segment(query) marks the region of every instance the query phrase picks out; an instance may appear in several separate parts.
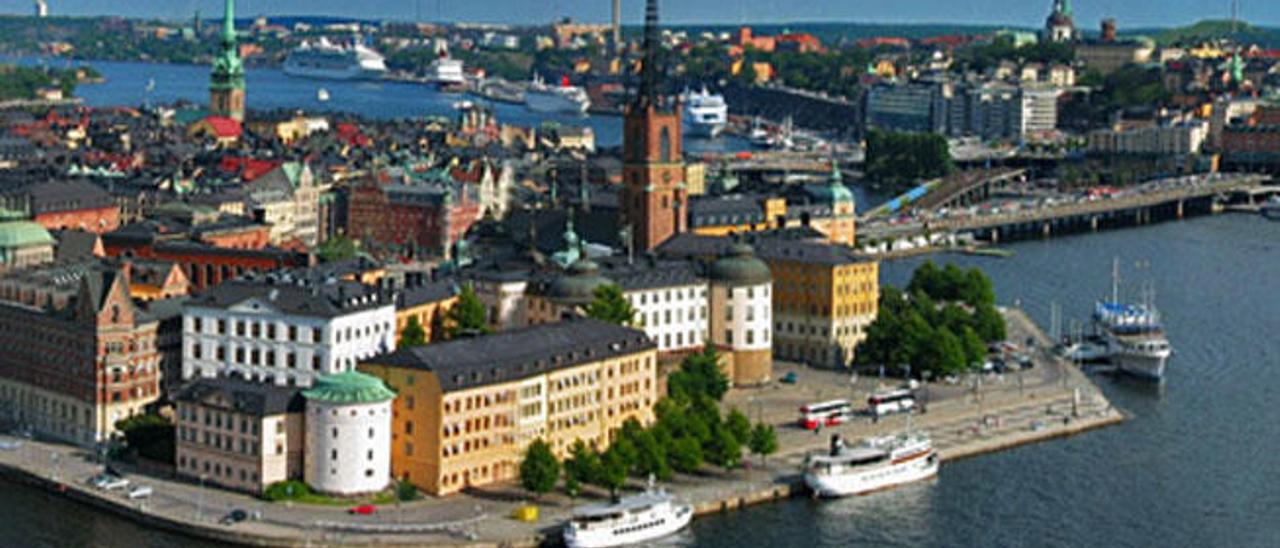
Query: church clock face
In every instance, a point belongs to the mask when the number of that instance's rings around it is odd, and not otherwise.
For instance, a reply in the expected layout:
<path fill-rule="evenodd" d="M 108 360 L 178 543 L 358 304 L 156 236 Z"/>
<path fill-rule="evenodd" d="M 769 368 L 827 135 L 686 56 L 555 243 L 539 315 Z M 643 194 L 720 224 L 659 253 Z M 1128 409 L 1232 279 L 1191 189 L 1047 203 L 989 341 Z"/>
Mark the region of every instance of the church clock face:
<path fill-rule="evenodd" d="M 664 183 L 670 183 L 672 179 L 672 175 L 670 171 L 664 171 L 662 175 L 662 179 Z"/>

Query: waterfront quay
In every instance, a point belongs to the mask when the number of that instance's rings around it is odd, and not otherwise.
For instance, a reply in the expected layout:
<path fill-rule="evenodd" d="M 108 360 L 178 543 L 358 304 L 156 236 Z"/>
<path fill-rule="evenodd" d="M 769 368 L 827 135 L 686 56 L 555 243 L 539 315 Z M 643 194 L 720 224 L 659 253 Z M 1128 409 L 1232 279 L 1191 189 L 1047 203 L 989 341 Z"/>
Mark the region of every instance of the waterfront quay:
<path fill-rule="evenodd" d="M 796 384 L 772 383 L 760 388 L 732 390 L 723 404 L 777 427 L 780 451 L 763 462 L 748 456 L 744 469 L 728 472 L 707 470 L 697 475 L 679 475 L 664 486 L 695 506 L 698 516 L 808 493 L 803 487 L 798 469 L 807 453 L 825 450 L 832 434 L 853 441 L 863 437 L 893 434 L 910 426 L 930 433 L 944 462 L 1076 433 L 1123 421 L 1123 412 L 1114 408 L 1091 381 L 1069 363 L 1050 355 L 1051 341 L 1019 309 L 1004 310 L 1010 341 L 1035 341 L 1024 349 L 1036 366 L 1008 375 L 974 375 L 947 382 L 927 383 L 917 392 L 922 411 L 912 415 L 893 415 L 874 422 L 869 416 L 816 432 L 796 427 L 798 406 L 838 398 L 859 402 L 872 392 L 900 385 L 899 381 L 778 363 L 776 377 L 795 372 Z M 557 492 L 534 502 L 541 511 L 533 524 L 514 520 L 513 511 L 532 502 L 515 484 L 497 484 L 451 496 L 382 506 L 374 516 L 348 516 L 346 507 L 278 503 L 169 478 L 168 473 L 111 464 L 135 485 L 151 486 L 155 493 L 147 499 L 129 500 L 122 492 L 93 489 L 85 482 L 103 467 L 84 449 L 0 435 L 0 476 L 59 494 L 150 527 L 233 544 L 269 546 L 368 545 L 430 545 L 527 546 L 558 542 L 559 528 L 577 504 L 603 500 L 608 494 L 590 489 L 575 501 Z M 219 518 L 234 510 L 244 510 L 251 518 L 236 525 L 219 525 Z M 946 467 L 934 482 L 946 482 Z"/>

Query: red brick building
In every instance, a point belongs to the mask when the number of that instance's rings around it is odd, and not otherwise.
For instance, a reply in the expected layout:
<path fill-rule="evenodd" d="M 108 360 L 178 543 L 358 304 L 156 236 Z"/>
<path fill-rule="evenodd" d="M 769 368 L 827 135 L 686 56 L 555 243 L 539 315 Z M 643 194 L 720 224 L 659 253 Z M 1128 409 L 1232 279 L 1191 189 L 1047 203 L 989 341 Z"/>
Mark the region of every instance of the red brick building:
<path fill-rule="evenodd" d="M 120 209 L 110 195 L 103 189 L 89 182 L 78 180 L 42 182 L 23 186 L 4 193 L 0 198 L 0 205 L 8 209 L 26 212 L 36 222 L 50 230 L 64 230 L 69 229 L 100 233 L 110 232 L 120 226 Z"/>
<path fill-rule="evenodd" d="M 131 300 L 127 270 L 105 267 L 92 270 L 83 277 L 76 297 L 63 308 L 45 309 L 15 304 L 0 304 L 0 415 L 40 434 L 89 447 L 114 435 L 116 421 L 144 412 L 144 408 L 159 398 L 160 358 L 156 343 L 157 320 L 138 311 Z"/>
<path fill-rule="evenodd" d="M 406 258 L 437 257 L 449 257 L 453 246 L 481 216 L 481 209 L 476 186 L 449 182 L 429 183 L 385 184 L 371 177 L 352 188 L 349 199 L 347 234 L 363 242 L 365 248 L 380 256 L 398 256 Z"/>
<path fill-rule="evenodd" d="M 1280 171 L 1280 105 L 1263 105 L 1258 108 L 1246 124 L 1229 126 L 1224 129 L 1222 137 L 1223 162 L 1227 168 L 1250 170 Z"/>

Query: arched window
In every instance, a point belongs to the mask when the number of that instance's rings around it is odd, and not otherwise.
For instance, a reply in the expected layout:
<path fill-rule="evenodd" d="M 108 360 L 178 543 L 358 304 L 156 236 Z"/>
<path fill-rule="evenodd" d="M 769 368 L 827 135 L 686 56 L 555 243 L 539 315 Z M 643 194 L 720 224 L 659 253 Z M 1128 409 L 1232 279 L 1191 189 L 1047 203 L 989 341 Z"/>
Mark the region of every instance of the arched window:
<path fill-rule="evenodd" d="M 660 149 L 661 161 L 665 163 L 671 161 L 671 139 L 668 127 L 664 126 L 661 131 L 660 138 Z"/>

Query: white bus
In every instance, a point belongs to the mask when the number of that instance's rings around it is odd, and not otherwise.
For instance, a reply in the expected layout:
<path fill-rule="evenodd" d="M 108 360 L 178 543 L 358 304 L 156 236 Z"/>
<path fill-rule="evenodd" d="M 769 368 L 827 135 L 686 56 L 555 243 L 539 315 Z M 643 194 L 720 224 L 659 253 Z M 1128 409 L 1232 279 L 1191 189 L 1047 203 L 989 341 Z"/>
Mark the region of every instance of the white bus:
<path fill-rule="evenodd" d="M 915 405 L 914 393 L 909 389 L 904 388 L 885 392 L 873 394 L 868 400 L 868 407 L 871 414 L 877 416 L 881 416 L 892 413 L 905 412 L 911 411 Z"/>
<path fill-rule="evenodd" d="M 852 404 L 847 400 L 833 400 L 824 402 L 805 405 L 799 409 L 800 414 L 799 425 L 806 429 L 816 429 L 821 425 L 830 426 L 840 424 L 849 420 L 853 414 Z"/>

